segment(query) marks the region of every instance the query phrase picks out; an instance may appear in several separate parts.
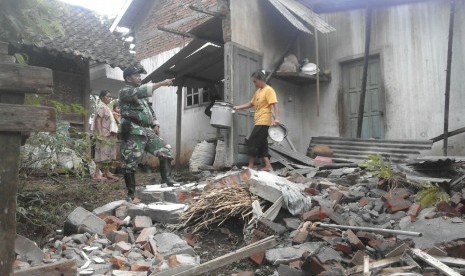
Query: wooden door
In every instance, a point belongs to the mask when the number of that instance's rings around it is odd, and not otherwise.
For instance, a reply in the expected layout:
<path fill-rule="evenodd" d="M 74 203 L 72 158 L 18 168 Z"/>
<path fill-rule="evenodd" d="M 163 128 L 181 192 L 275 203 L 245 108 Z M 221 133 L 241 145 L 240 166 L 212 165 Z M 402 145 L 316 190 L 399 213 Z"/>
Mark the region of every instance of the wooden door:
<path fill-rule="evenodd" d="M 229 42 L 225 44 L 225 101 L 232 102 L 235 106 L 250 101 L 255 91 L 255 88 L 250 77 L 252 73 L 262 67 L 262 55 L 235 43 Z M 234 163 L 243 163 L 247 161 L 247 151 L 245 145 L 245 140 L 249 135 L 253 127 L 253 109 L 239 111 L 234 115 L 233 126 L 230 133 L 231 161 Z"/>
<path fill-rule="evenodd" d="M 365 101 L 363 122 L 362 129 L 362 138 L 367 138 L 384 139 L 384 110 L 385 106 L 384 95 L 382 88 L 379 55 L 369 59 L 367 86 Z M 362 82 L 363 66 L 363 59 L 342 64 L 342 85 L 344 118 L 343 137 L 355 138 L 357 133 L 357 125 L 358 113 Z"/>

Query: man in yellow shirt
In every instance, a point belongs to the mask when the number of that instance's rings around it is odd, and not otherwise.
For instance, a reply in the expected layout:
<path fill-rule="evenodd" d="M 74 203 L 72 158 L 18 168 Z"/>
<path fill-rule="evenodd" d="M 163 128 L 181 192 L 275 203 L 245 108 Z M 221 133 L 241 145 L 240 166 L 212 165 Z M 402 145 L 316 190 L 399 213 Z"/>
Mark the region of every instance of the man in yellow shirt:
<path fill-rule="evenodd" d="M 255 107 L 254 126 L 253 130 L 247 141 L 247 145 L 249 158 L 249 169 L 254 167 L 255 158 L 263 158 L 265 165 L 262 170 L 271 172 L 272 168 L 270 161 L 270 156 L 268 152 L 268 129 L 272 124 L 277 125 L 279 124 L 279 111 L 277 103 L 276 93 L 272 87 L 266 84 L 264 71 L 259 70 L 253 73 L 251 77 L 254 84 L 257 89 L 251 101 L 247 103 L 238 106 L 234 106 L 234 110 L 241 110 Z M 274 112 L 274 121 L 271 117 Z"/>

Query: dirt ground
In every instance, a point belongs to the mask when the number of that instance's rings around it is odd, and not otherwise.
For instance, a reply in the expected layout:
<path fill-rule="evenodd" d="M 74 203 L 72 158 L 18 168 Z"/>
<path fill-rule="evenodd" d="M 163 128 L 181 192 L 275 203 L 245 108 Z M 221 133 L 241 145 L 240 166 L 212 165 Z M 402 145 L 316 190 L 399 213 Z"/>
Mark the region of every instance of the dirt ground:
<path fill-rule="evenodd" d="M 36 242 L 42 248 L 48 240 L 58 235 L 56 231 L 63 228 L 63 223 L 68 214 L 79 205 L 90 211 L 109 202 L 126 198 L 126 191 L 123 180 L 116 182 L 96 182 L 89 179 L 82 179 L 74 177 L 60 175 L 62 176 L 32 177 L 21 179 L 18 194 L 17 233 L 22 235 Z M 242 231 L 242 221 L 235 220 L 210 231 L 199 234 L 194 249 L 200 257 L 202 263 L 231 252 L 244 246 Z M 267 266 L 258 267 L 245 259 L 204 275 L 225 275 L 245 270 L 256 271 L 257 276 L 273 274 L 274 269 Z M 158 173 L 146 173 L 138 172 L 136 175 L 137 185 L 156 184 L 159 177 Z M 175 172 L 176 179 L 186 183 L 198 180 L 198 176 L 185 170 L 180 172 Z M 184 233 L 183 229 L 174 232 L 182 237 Z"/>

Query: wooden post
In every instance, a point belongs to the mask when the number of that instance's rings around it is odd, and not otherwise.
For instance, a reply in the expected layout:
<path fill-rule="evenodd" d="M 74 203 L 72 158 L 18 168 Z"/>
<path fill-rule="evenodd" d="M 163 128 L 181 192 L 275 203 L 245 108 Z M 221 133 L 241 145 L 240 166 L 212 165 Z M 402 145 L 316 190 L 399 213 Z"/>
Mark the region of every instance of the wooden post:
<path fill-rule="evenodd" d="M 177 88 L 177 106 L 176 127 L 176 158 L 175 165 L 177 169 L 179 169 L 181 165 L 181 161 L 182 141 L 181 137 L 182 133 L 182 110 L 183 104 L 182 106 L 183 98 L 183 81 L 180 81 L 180 82 Z"/>
<path fill-rule="evenodd" d="M 8 53 L 8 44 L 0 42 L 0 59 L 4 63 L 0 62 L 0 101 L 4 118 L 9 116 L 10 120 L 0 120 L 0 144 L 2 148 L 0 152 L 0 213 L 0 239 L 2 243 L 0 247 L 0 275 L 8 276 L 13 274 L 12 268 L 15 257 L 16 221 L 16 203 L 17 189 L 19 181 L 18 174 L 20 158 L 21 130 L 37 130 L 42 127 L 46 127 L 50 130 L 55 130 L 56 113 L 48 108 L 35 107 L 35 111 L 25 111 L 17 105 L 24 103 L 24 92 L 40 93 L 51 92 L 50 88 L 53 83 L 52 71 L 49 69 L 24 65 L 14 64 L 14 59 L 10 59 L 5 57 Z M 37 126 L 31 121 L 36 119 L 40 126 Z M 45 87 L 48 89 L 45 90 L 38 90 Z M 22 116 L 13 116 L 13 114 L 19 114 Z M 15 105 L 4 105 L 6 104 L 17 104 Z M 7 109 L 9 112 L 5 113 Z"/>
<path fill-rule="evenodd" d="M 370 6 L 366 10 L 365 38 L 365 43 L 364 64 L 362 82 L 362 88 L 360 96 L 358 115 L 357 128 L 357 138 L 361 138 L 362 132 L 363 121 L 364 113 L 365 102 L 366 92 L 367 81 L 368 67 L 369 53 L 370 49 L 371 31 L 372 9 Z"/>
<path fill-rule="evenodd" d="M 317 97 L 317 115 L 319 118 L 320 112 L 320 92 L 319 73 L 319 58 L 318 31 L 316 27 L 314 25 L 315 48 L 316 62 L 317 67 L 316 78 Z"/>
<path fill-rule="evenodd" d="M 450 89 L 451 67 L 452 57 L 453 35 L 454 24 L 455 10 L 455 0 L 451 0 L 450 9 L 449 35 L 448 40 L 447 64 L 446 75 L 445 101 L 444 120 L 444 132 L 443 151 L 443 155 L 447 157 L 448 151 L 448 133 L 449 123 Z"/>

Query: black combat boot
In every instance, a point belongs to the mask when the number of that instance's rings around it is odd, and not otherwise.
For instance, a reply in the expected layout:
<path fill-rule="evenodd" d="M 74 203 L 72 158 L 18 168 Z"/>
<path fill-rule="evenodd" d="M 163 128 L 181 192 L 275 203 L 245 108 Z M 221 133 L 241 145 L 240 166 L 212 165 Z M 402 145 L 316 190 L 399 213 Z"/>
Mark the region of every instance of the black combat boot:
<path fill-rule="evenodd" d="M 159 157 L 160 169 L 160 173 L 162 181 L 160 182 L 165 183 L 169 186 L 173 186 L 173 184 L 178 183 L 172 179 L 171 176 L 171 158 Z"/>
<path fill-rule="evenodd" d="M 128 196 L 130 199 L 134 199 L 135 195 L 135 186 L 136 188 L 135 174 L 134 172 L 124 173 L 124 178 L 127 190 L 128 190 Z"/>

